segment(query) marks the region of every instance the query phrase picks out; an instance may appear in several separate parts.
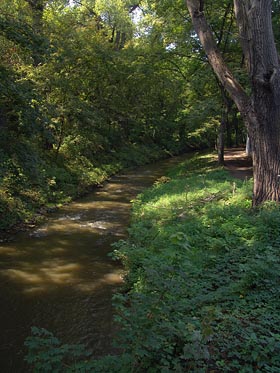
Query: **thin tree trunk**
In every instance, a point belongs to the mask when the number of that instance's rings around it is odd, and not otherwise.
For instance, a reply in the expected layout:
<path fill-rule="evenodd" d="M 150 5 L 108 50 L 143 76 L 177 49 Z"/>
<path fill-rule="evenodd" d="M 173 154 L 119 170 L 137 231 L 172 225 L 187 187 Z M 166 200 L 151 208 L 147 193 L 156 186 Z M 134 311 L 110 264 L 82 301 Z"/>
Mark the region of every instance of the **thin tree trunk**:
<path fill-rule="evenodd" d="M 252 152 L 251 147 L 251 141 L 249 136 L 247 133 L 246 142 L 246 155 L 249 156 L 250 156 Z"/>
<path fill-rule="evenodd" d="M 223 102 L 224 109 L 222 114 L 222 118 L 223 126 L 222 124 L 223 141 L 223 145 L 224 147 L 225 139 L 225 134 L 227 134 L 227 146 L 231 147 L 232 146 L 229 120 L 229 114 L 231 110 L 233 105 L 233 101 L 231 99 L 228 95 L 227 92 L 223 86 L 219 83 L 219 85 Z"/>
<path fill-rule="evenodd" d="M 232 148 L 233 144 L 232 137 L 232 127 L 230 122 L 228 118 L 228 117 L 227 115 L 226 124 L 226 147 Z"/>
<path fill-rule="evenodd" d="M 234 143 L 237 148 L 242 142 L 242 141 L 240 137 L 239 122 L 237 116 L 237 111 L 238 110 L 234 109 L 233 114 L 232 124 L 234 129 L 234 137 L 235 135 Z"/>
<path fill-rule="evenodd" d="M 118 50 L 120 49 L 121 33 L 122 32 L 118 31 L 116 32 L 115 45 L 115 49 Z"/>
<path fill-rule="evenodd" d="M 224 165 L 224 151 L 225 143 L 224 145 L 225 131 L 225 114 L 223 111 L 222 115 L 219 130 L 217 145 L 218 157 L 218 162 L 220 165 Z"/>

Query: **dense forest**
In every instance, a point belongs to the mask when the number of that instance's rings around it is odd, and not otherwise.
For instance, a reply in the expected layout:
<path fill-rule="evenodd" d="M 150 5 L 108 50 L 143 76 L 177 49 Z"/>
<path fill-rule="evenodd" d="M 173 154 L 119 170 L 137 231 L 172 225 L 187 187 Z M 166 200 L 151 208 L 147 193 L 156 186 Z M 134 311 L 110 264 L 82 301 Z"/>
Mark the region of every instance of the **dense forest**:
<path fill-rule="evenodd" d="M 192 149 L 216 146 L 220 125 L 226 134 L 226 142 L 230 146 L 244 142 L 246 134 L 236 108 L 214 76 L 196 37 L 192 32 L 187 9 L 183 2 L 143 2 L 133 5 L 128 1 L 77 1 L 55 0 L 51 1 L 3 0 L 1 4 L 0 28 L 1 46 L 0 74 L 1 94 L 0 99 L 1 127 L 0 138 L 1 176 L 0 195 L 1 231 L 21 222 L 29 221 L 44 206 L 52 207 L 66 202 L 88 190 L 122 168 L 144 163 Z M 213 6 L 211 17 L 225 57 L 240 76 L 244 75 L 233 19 L 232 8 L 222 2 L 223 6 L 218 10 Z"/>
<path fill-rule="evenodd" d="M 280 72 L 278 53 L 280 46 L 280 1 L 203 0 L 146 0 L 133 2 L 124 0 L 0 0 L 0 239 L 39 221 L 43 215 L 87 193 L 121 170 L 180 154 L 194 152 L 189 158 L 133 201 L 133 214 L 128 238 L 115 243 L 113 257 L 123 263 L 125 274 L 124 286 L 114 299 L 119 334 L 115 342 L 118 349 L 116 355 L 97 358 L 81 345 L 64 344 L 50 331 L 34 327 L 26 342 L 26 360 L 35 372 L 163 372 L 280 372 L 279 298 L 279 244 L 280 112 L 279 106 Z M 223 169 L 225 147 L 245 146 L 249 140 L 253 166 L 253 180 L 236 180 Z"/>

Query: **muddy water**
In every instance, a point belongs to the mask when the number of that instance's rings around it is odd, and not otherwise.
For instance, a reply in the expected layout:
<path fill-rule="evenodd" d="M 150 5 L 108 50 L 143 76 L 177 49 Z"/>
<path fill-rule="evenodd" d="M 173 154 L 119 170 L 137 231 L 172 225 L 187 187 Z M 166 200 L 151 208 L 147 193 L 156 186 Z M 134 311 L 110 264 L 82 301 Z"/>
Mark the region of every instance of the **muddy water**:
<path fill-rule="evenodd" d="M 113 249 L 109 246 L 114 242 L 126 236 L 126 230 L 129 223 L 131 201 L 137 194 L 150 185 L 159 177 L 165 174 L 169 167 L 179 162 L 183 157 L 174 158 L 128 172 L 124 175 L 114 177 L 101 188 L 84 198 L 63 208 L 58 212 L 50 215 L 44 224 L 32 231 L 18 234 L 13 242 L 0 244 L 0 299 L 1 303 L 0 320 L 1 329 L 0 336 L 0 372 L 24 372 L 28 371 L 23 359 L 26 352 L 23 346 L 24 340 L 30 333 L 31 326 L 46 328 L 67 343 L 83 343 L 97 355 L 105 354 L 111 352 L 112 320 L 111 298 L 122 282 L 122 269 L 120 264 L 111 260 L 108 254 Z"/>

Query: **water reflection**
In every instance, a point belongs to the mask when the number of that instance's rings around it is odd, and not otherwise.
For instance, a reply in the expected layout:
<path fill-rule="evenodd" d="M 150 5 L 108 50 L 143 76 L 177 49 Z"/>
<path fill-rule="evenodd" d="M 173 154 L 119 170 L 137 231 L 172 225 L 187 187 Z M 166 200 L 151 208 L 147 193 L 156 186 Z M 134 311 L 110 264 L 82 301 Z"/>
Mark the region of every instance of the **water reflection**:
<path fill-rule="evenodd" d="M 71 287 L 81 291 L 93 291 L 106 284 L 112 285 L 121 283 L 122 279 L 122 271 L 118 268 L 114 269 L 107 265 L 106 268 L 106 273 L 104 273 L 104 268 L 102 264 L 98 263 L 91 266 L 91 272 L 88 271 L 85 277 L 85 272 L 88 268 L 76 262 L 72 262 L 58 258 L 53 258 L 55 259 L 42 261 L 39 267 L 37 263 L 35 264 L 28 262 L 21 262 L 19 268 L 9 268 L 1 271 L 1 275 L 5 278 L 21 286 L 24 294 L 43 292 L 57 291 L 59 286 L 71 286 Z M 57 251 L 56 248 L 52 253 L 61 253 L 61 250 Z"/>
<path fill-rule="evenodd" d="M 30 232 L 20 233 L 14 242 L 0 244 L 0 294 L 1 306 L 0 321 L 1 325 L 0 370 L 6 373 L 28 371 L 22 360 L 24 355 L 23 341 L 30 333 L 30 327 L 34 325 L 48 329 L 68 343 L 84 343 L 95 351 L 95 355 L 105 354 L 111 351 L 110 339 L 113 331 L 111 297 L 122 281 L 122 269 L 119 263 L 112 261 L 108 256 L 112 243 L 125 236 L 130 217 L 130 202 L 136 195 L 162 175 L 171 164 L 178 163 L 180 159 L 174 159 L 129 172 L 125 175 L 115 177 L 101 189 L 81 200 L 66 206 L 58 212 L 51 215 L 47 222 Z"/>

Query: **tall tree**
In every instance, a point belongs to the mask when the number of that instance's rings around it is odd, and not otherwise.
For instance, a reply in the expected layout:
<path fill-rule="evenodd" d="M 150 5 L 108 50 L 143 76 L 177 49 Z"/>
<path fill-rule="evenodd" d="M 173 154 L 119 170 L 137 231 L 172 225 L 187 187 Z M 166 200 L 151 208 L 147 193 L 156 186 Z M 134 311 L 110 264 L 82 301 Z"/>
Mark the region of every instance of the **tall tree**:
<path fill-rule="evenodd" d="M 254 182 L 253 205 L 258 205 L 267 200 L 280 201 L 280 190 L 279 185 L 280 171 L 280 66 L 272 26 L 272 0 L 250 0 L 246 1 L 240 0 L 234 0 L 235 17 L 239 31 L 240 42 L 246 62 L 251 85 L 251 94 L 249 95 L 234 76 L 225 62 L 219 50 L 214 36 L 205 16 L 203 0 L 186 0 L 187 7 L 191 16 L 194 28 L 207 55 L 209 62 L 218 78 L 237 106 L 247 126 L 252 145 Z"/>

